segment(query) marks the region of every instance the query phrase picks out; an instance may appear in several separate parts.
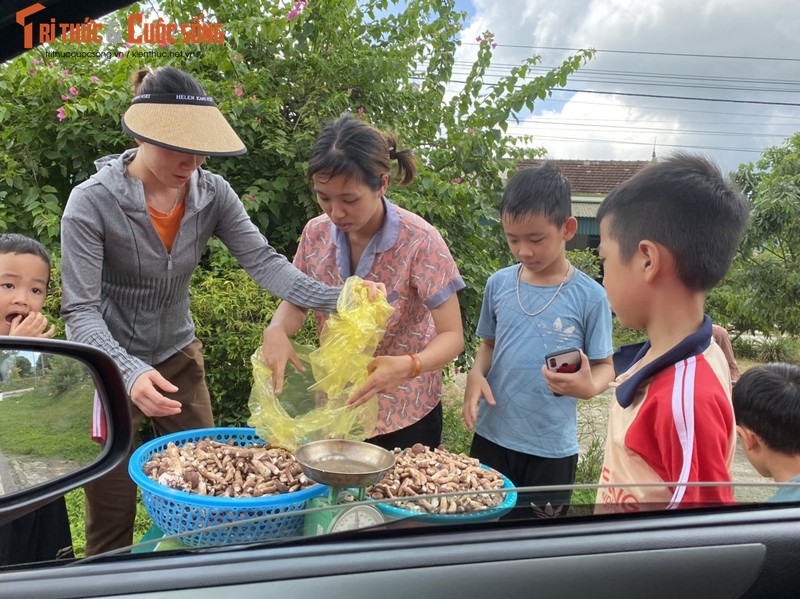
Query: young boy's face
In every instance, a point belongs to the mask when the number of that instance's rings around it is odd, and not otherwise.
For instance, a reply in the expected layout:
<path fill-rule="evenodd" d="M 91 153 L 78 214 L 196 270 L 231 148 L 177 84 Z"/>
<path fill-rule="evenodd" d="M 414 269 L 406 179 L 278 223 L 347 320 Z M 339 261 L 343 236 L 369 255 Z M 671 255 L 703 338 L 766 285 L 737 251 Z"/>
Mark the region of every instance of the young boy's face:
<path fill-rule="evenodd" d="M 512 219 L 505 214 L 502 219 L 503 227 L 509 247 L 514 257 L 522 264 L 525 271 L 534 274 L 550 275 L 555 268 L 560 272 L 563 267 L 562 260 L 564 252 L 564 243 L 574 236 L 576 227 L 575 219 L 571 217 L 560 227 L 553 224 L 545 215 L 532 214 Z"/>
<path fill-rule="evenodd" d="M 19 315 L 26 316 L 31 312 L 40 312 L 45 301 L 47 285 L 50 274 L 46 263 L 38 256 L 31 254 L 0 254 L 0 335 L 8 335 L 12 321 Z"/>
<path fill-rule="evenodd" d="M 641 312 L 641 300 L 637 285 L 638 279 L 634 270 L 633 262 L 623 263 L 618 242 L 612 239 L 609 234 L 609 218 L 604 218 L 600 224 L 600 244 L 598 248 L 598 254 L 603 266 L 603 284 L 613 311 L 622 325 L 629 328 L 644 329 Z"/>

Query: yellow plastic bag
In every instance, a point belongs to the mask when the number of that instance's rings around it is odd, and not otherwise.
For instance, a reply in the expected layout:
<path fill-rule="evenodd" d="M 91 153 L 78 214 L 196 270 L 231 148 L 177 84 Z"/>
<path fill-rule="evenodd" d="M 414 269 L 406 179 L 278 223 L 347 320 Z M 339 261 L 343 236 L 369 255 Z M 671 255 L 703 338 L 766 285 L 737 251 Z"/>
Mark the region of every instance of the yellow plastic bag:
<path fill-rule="evenodd" d="M 284 388 L 280 395 L 276 395 L 272 387 L 271 371 L 264 362 L 260 346 L 252 356 L 254 382 L 249 402 L 251 414 L 247 424 L 255 429 L 259 435 L 273 444 L 292 450 L 308 442 L 329 438 L 362 440 L 371 436 L 377 421 L 377 402 L 375 398 L 355 408 L 348 408 L 345 404 L 348 397 L 365 382 L 368 376 L 367 367 L 384 333 L 389 318 L 394 310 L 382 295 L 370 302 L 367 288 L 359 277 L 349 277 L 345 283 L 337 304 L 337 312 L 329 318 L 320 337 L 320 347 L 316 349 L 294 344 L 294 348 L 306 368 L 306 373 L 298 372 L 291 363 L 287 364 Z"/>

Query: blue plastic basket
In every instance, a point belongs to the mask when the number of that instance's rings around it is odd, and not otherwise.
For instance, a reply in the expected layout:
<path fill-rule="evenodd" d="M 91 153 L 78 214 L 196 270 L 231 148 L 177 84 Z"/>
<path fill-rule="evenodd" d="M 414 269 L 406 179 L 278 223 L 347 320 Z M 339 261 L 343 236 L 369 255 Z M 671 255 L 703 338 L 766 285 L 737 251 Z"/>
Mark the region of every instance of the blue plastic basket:
<path fill-rule="evenodd" d="M 290 515 L 305 508 L 308 499 L 328 494 L 327 485 L 316 484 L 304 490 L 279 495 L 251 498 L 209 497 L 177 490 L 156 482 L 144 474 L 143 467 L 156 454 L 163 452 L 171 442 L 178 446 L 208 438 L 223 443 L 234 440 L 237 445 L 265 444 L 253 428 L 209 428 L 185 431 L 160 437 L 144 444 L 133 453 L 128 466 L 129 475 L 140 488 L 143 502 L 151 519 L 165 534 L 172 535 L 195 533 L 179 537 L 182 543 L 195 546 L 228 545 L 262 541 L 301 535 L 303 526 L 304 515 Z"/>
<path fill-rule="evenodd" d="M 513 509 L 517 501 L 517 491 L 507 491 L 503 502 L 494 507 L 479 511 L 456 514 L 433 514 L 425 512 L 419 512 L 403 508 L 387 503 L 380 503 L 375 506 L 386 516 L 394 520 L 407 519 L 417 522 L 433 524 L 451 524 L 485 522 L 498 519 Z M 502 489 L 515 488 L 508 478 L 501 474 L 504 483 Z M 488 470 L 487 466 L 481 464 L 481 467 Z M 500 488 L 495 492 L 501 492 Z"/>

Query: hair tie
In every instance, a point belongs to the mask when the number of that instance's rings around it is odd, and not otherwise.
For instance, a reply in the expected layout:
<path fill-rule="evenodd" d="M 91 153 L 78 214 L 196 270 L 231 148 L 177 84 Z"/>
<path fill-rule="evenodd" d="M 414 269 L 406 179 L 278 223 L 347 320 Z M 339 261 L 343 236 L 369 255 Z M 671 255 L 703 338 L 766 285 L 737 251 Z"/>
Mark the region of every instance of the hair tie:
<path fill-rule="evenodd" d="M 389 148 L 389 159 L 392 160 L 397 159 L 397 157 L 396 148 L 393 146 Z"/>

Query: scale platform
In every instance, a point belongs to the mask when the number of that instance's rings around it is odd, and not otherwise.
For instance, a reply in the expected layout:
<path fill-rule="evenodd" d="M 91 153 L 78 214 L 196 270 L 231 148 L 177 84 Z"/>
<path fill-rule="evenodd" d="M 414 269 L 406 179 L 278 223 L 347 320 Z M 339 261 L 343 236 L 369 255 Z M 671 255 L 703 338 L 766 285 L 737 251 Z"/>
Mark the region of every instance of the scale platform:
<path fill-rule="evenodd" d="M 394 466 L 395 458 L 394 453 L 375 445 L 358 441 L 334 439 L 317 441 L 303 445 L 293 453 L 308 478 L 322 484 L 330 485 L 331 489 L 327 498 L 314 498 L 307 503 L 308 508 L 339 506 L 334 509 L 316 511 L 305 515 L 304 535 L 311 536 L 375 526 L 385 522 L 383 515 L 373 506 L 360 503 L 349 507 L 342 507 L 347 503 L 346 494 L 352 494 L 358 502 L 366 501 L 366 488 L 380 481 L 388 470 Z"/>

